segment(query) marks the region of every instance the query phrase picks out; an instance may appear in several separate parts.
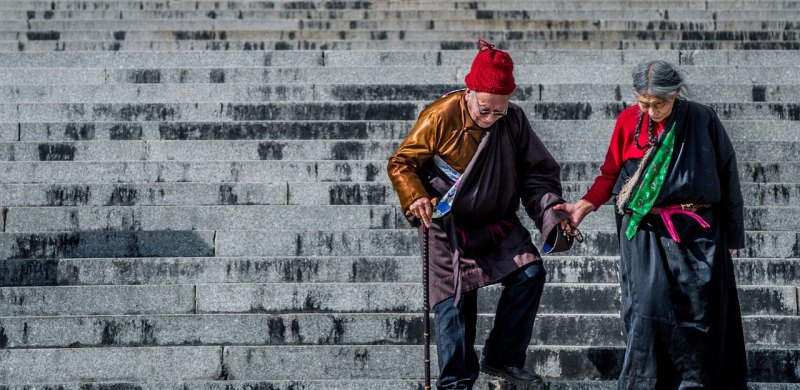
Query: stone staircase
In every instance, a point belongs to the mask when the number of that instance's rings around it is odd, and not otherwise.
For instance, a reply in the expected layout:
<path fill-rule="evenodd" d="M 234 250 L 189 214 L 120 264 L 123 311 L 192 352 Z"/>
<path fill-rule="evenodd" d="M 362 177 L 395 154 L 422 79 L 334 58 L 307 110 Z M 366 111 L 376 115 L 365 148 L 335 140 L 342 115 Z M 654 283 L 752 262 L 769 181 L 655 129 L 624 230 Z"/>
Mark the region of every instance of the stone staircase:
<path fill-rule="evenodd" d="M 746 205 L 747 246 L 735 259 L 753 389 L 800 388 L 800 87 L 800 1 L 758 0 L 350 1 L 0 0 L 0 389 L 238 389 L 289 390 L 420 389 L 422 372 L 421 272 L 414 230 L 408 229 L 385 172 L 386 161 L 428 102 L 461 85 L 481 36 L 512 52 L 519 87 L 511 99 L 526 109 L 535 130 L 562 165 L 566 199 L 578 199 L 597 173 L 617 114 L 633 100 L 629 69 L 643 58 L 663 58 L 682 66 L 695 99 L 715 107 L 735 143 Z M 549 389 L 613 389 L 625 348 L 619 319 L 618 260 L 610 206 L 583 222 L 587 241 L 565 254 L 547 257 L 548 280 L 528 357 L 528 366 L 545 375 Z M 499 289 L 489 286 L 480 295 L 479 344 L 487 335 Z M 480 389 L 514 389 L 514 385 L 481 377 Z"/>

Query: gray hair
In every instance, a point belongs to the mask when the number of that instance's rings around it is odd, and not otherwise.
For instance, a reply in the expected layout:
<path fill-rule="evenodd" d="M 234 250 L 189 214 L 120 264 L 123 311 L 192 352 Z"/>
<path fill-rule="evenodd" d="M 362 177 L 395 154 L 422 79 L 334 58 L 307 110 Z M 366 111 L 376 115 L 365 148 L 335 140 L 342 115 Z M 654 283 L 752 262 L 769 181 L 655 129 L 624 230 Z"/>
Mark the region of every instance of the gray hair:
<path fill-rule="evenodd" d="M 687 86 L 683 75 L 677 68 L 667 61 L 661 60 L 646 60 L 637 64 L 632 71 L 633 86 L 637 95 L 650 95 L 666 99 L 671 99 L 678 92 L 688 92 Z"/>

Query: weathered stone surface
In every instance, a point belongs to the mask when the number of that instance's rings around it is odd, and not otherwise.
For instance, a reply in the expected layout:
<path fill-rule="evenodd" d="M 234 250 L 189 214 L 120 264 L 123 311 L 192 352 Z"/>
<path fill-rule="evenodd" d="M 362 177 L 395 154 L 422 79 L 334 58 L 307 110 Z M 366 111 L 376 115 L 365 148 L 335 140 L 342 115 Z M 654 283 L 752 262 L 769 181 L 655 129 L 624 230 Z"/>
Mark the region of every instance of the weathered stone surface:
<path fill-rule="evenodd" d="M 132 257 L 169 256 L 173 255 L 188 256 L 213 256 L 215 248 L 213 231 L 121 231 L 119 232 L 68 232 L 46 233 L 0 233 L 0 259 L 8 259 L 31 258 L 44 259 L 86 257 Z"/>
<path fill-rule="evenodd" d="M 111 380 L 124 381 L 141 381 L 145 379 L 150 381 L 185 380 L 213 380 L 218 378 L 222 370 L 221 347 L 208 347 L 131 348 L 89 348 L 59 349 L 0 350 L 0 358 L 4 363 L 0 368 L 0 381 L 5 384 L 20 385 L 27 383 L 70 382 L 107 382 Z"/>
<path fill-rule="evenodd" d="M 0 319 L 0 326 L 6 337 L 5 348 L 124 347 L 202 345 L 321 345 L 348 344 L 374 345 L 379 344 L 423 344 L 422 317 L 419 313 L 397 314 L 308 313 L 304 314 L 273 314 L 173 315 L 12 318 Z M 580 345 L 613 346 L 625 345 L 619 314 L 541 314 L 536 318 L 531 345 Z M 788 347 L 794 348 L 800 345 L 800 334 L 797 317 L 793 316 L 744 317 L 745 339 L 749 346 Z M 483 314 L 478 317 L 477 344 L 482 344 L 488 335 L 494 320 L 493 314 Z"/>
<path fill-rule="evenodd" d="M 81 286 L 37 287 L 0 287 L 0 317 L 13 316 L 48 316 L 71 315 L 128 314 L 151 314 L 155 313 L 170 314 L 182 314 L 195 312 L 195 290 L 193 286 L 175 285 L 171 286 Z"/>

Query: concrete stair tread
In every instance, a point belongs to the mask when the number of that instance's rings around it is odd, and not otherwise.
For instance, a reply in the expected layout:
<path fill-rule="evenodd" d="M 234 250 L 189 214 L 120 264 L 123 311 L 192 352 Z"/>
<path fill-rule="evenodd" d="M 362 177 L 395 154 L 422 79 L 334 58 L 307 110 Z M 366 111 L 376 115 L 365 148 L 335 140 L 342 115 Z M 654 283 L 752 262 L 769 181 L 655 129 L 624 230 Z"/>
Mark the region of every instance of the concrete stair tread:
<path fill-rule="evenodd" d="M 0 286 L 151 285 L 174 284 L 261 283 L 333 283 L 392 282 L 419 283 L 421 276 L 419 254 L 404 256 L 382 256 L 358 257 L 354 256 L 228 257 L 168 258 L 161 257 L 147 258 L 126 257 L 108 258 L 10 259 L 0 262 Z M 544 257 L 548 283 L 600 283 L 613 284 L 618 282 L 619 256 L 575 256 L 568 252 Z M 767 258 L 733 257 L 738 284 L 745 286 L 800 286 L 800 258 Z"/>
<path fill-rule="evenodd" d="M 10 122 L 0 123 L 0 139 L 4 141 L 53 142 L 74 141 L 145 140 L 314 140 L 403 139 L 414 125 L 415 120 L 386 121 L 382 120 L 298 121 L 279 121 L 205 122 L 61 122 L 27 123 Z M 536 120 L 531 123 L 537 136 L 544 141 L 572 139 L 593 140 L 609 140 L 615 123 L 613 119 L 599 120 Z M 759 140 L 765 132 L 770 134 L 770 141 L 800 141 L 800 121 L 772 120 L 726 120 L 724 125 L 732 140 Z"/>
<path fill-rule="evenodd" d="M 47 184 L 0 184 L 0 203 L 6 207 L 37 207 L 48 206 L 71 207 L 123 206 L 214 206 L 237 205 L 263 206 L 274 205 L 320 206 L 331 205 L 387 205 L 398 206 L 399 202 L 388 179 L 374 182 L 340 182 L 296 181 L 302 177 L 284 181 L 219 183 L 204 182 L 198 183 L 143 183 L 93 184 L 71 183 Z M 800 191 L 800 183 L 741 183 L 745 204 L 749 207 L 791 207 L 797 204 Z M 582 197 L 592 183 L 588 181 L 563 181 L 562 198 L 572 200 Z"/>
<path fill-rule="evenodd" d="M 411 120 L 416 119 L 419 110 L 430 101 L 400 102 L 367 102 L 346 101 L 342 102 L 275 102 L 261 103 L 245 102 L 213 103 L 143 103 L 77 104 L 59 103 L 37 104 L 22 103 L 18 104 L 0 104 L 0 122 L 41 122 L 76 121 L 113 122 L 126 121 L 149 122 L 180 121 L 187 120 L 211 122 L 269 120 Z M 587 102 L 519 102 L 519 106 L 528 114 L 529 120 L 550 119 L 581 120 L 612 119 L 627 106 L 622 102 L 607 103 Z M 726 103 L 704 102 L 716 110 L 721 120 L 800 120 L 800 106 L 795 103 Z"/>
<path fill-rule="evenodd" d="M 179 20 L 186 18 L 193 19 L 210 19 L 209 11 L 214 11 L 213 18 L 264 19 L 290 20 L 300 18 L 326 20 L 331 19 L 357 20 L 408 19 L 507 19 L 511 20 L 538 19 L 553 17 L 559 19 L 594 19 L 615 18 L 646 19 L 664 19 L 663 13 L 659 11 L 666 5 L 661 2 L 640 2 L 643 8 L 635 8 L 629 3 L 621 1 L 619 7 L 597 7 L 586 9 L 555 9 L 560 3 L 546 2 L 536 9 L 489 9 L 485 10 L 453 9 L 360 10 L 356 9 L 332 10 L 311 10 L 307 9 L 281 10 L 234 10 L 228 11 L 208 9 L 204 10 L 149 10 L 129 9 L 83 10 L 70 13 L 70 10 L 50 10 L 51 5 L 46 6 L 47 10 L 34 11 L 34 18 L 44 19 L 46 15 L 56 19 L 70 18 L 79 19 L 90 19 L 119 18 L 121 12 L 123 19 L 136 19 L 152 17 Z M 730 3 L 719 3 L 719 9 L 698 9 L 704 5 L 691 1 L 694 8 L 668 7 L 670 19 L 700 18 L 713 19 L 715 14 L 719 20 L 751 19 L 784 20 L 799 11 L 794 7 L 782 9 L 747 8 L 743 7 L 733 8 Z M 8 9 L 4 11 L 18 18 L 27 18 L 30 5 L 20 9 Z M 775 5 L 788 4 L 792 6 L 791 2 L 776 2 Z M 545 8 L 552 3 L 553 8 Z"/>
<path fill-rule="evenodd" d="M 378 388 L 388 390 L 408 390 L 422 388 L 423 384 L 421 380 L 354 380 L 273 380 L 251 381 L 226 380 L 206 381 L 160 382 L 95 382 L 91 384 L 69 383 L 46 383 L 41 386 L 59 387 L 64 390 L 100 390 L 109 386 L 128 387 L 135 387 L 141 390 L 249 390 L 256 388 L 265 388 L 275 390 L 293 390 L 300 386 L 305 390 L 359 390 L 367 388 Z M 617 382 L 613 380 L 594 380 L 588 379 L 566 380 L 558 380 L 545 378 L 544 382 L 548 389 L 559 390 L 612 390 L 617 388 Z M 478 378 L 475 387 L 481 389 L 508 390 L 520 390 L 516 385 L 484 375 Z M 792 384 L 757 382 L 750 381 L 748 385 L 748 390 L 787 390 L 792 389 Z M 36 385 L 9 385 L 8 390 L 34 390 Z"/>
<path fill-rule="evenodd" d="M 104 286 L 60 286 L 0 287 L 0 312 L 7 316 L 59 316 L 125 314 L 304 313 L 404 313 L 422 310 L 421 283 L 392 282 L 388 283 L 241 283 L 178 285 Z M 619 283 L 549 283 L 545 285 L 539 313 L 615 314 L 620 312 Z M 742 312 L 746 315 L 775 315 L 798 316 L 798 287 L 766 285 L 761 286 L 738 286 Z M 502 289 L 499 285 L 482 288 L 478 298 L 478 312 L 491 313 Z"/>
<path fill-rule="evenodd" d="M 491 19 L 461 19 L 437 20 L 431 19 L 357 20 L 312 20 L 308 19 L 294 20 L 270 20 L 269 24 L 254 20 L 242 20 L 227 14 L 214 14 L 215 18 L 194 18 L 172 19 L 152 17 L 133 19 L 113 20 L 100 18 L 92 20 L 68 18 L 64 15 L 57 19 L 43 19 L 46 13 L 34 14 L 34 18 L 22 21 L 20 16 L 29 14 L 18 12 L 0 12 L 0 22 L 4 27 L 4 31 L 23 32 L 31 31 L 40 32 L 58 31 L 62 33 L 76 31 L 95 31 L 117 33 L 114 38 L 121 38 L 129 32 L 170 30 L 175 31 L 217 31 L 234 29 L 243 30 L 283 31 L 298 29 L 337 30 L 416 30 L 445 31 L 507 28 L 513 30 L 586 30 L 601 31 L 606 30 L 679 31 L 794 31 L 800 28 L 793 19 L 764 21 L 756 19 L 750 20 L 720 20 L 697 18 L 685 18 L 680 20 L 613 18 L 598 20 L 574 20 L 559 18 L 504 21 Z"/>
<path fill-rule="evenodd" d="M 201 345 L 401 345 L 423 344 L 421 313 L 391 314 L 324 313 L 320 314 L 201 314 L 179 315 L 132 315 L 40 317 L 0 317 L 0 326 L 6 337 L 3 349 L 57 348 L 72 347 L 129 347 Z M 619 314 L 579 314 L 538 314 L 531 345 L 563 345 L 623 346 L 625 342 L 622 334 Z M 779 347 L 800 348 L 800 319 L 796 316 L 744 316 L 743 321 L 746 342 L 749 347 Z M 494 320 L 493 313 L 478 314 L 477 344 L 483 344 Z"/>
<path fill-rule="evenodd" d="M 363 160 L 387 160 L 402 142 L 398 139 L 392 140 L 226 140 L 169 141 L 158 140 L 138 141 L 72 141 L 49 143 L 17 141 L 13 142 L 0 142 L 0 161 L 140 161 L 208 161 L 209 156 L 215 156 L 217 161 L 281 160 L 287 161 L 322 160 L 348 161 Z M 800 141 L 734 140 L 733 144 L 740 161 L 753 161 L 765 155 L 786 162 L 800 162 Z M 608 140 L 550 140 L 543 143 L 558 162 L 570 158 L 585 161 L 601 161 L 605 156 Z M 796 114 L 800 115 L 800 105 Z"/>
<path fill-rule="evenodd" d="M 113 206 L 11 207 L 5 210 L 5 233 L 82 231 L 175 230 L 181 231 L 200 230 L 273 230 L 277 225 L 289 229 L 394 229 L 407 227 L 408 223 L 396 205 L 264 205 L 138 206 L 117 205 Z M 744 228 L 749 232 L 764 231 L 800 231 L 800 206 L 747 206 L 744 210 Z M 614 211 L 612 207 L 604 207 L 586 218 L 581 224 L 582 230 L 590 231 L 608 228 L 613 225 Z M 522 209 L 517 214 L 528 229 L 535 232 L 536 228 Z"/>
<path fill-rule="evenodd" d="M 292 101 L 299 102 L 324 101 L 328 102 L 347 101 L 411 101 L 434 100 L 445 92 L 464 88 L 460 84 L 415 85 L 363 84 L 314 84 L 206 83 L 199 82 L 188 84 L 165 83 L 153 84 L 130 84 L 76 85 L 67 90 L 62 87 L 39 85 L 10 85 L 0 88 L 0 97 L 7 103 L 73 103 L 94 104 L 117 103 L 186 103 L 223 101 L 242 102 L 269 102 Z M 589 102 L 608 103 L 622 101 L 632 105 L 631 93 L 622 93 L 630 88 L 619 84 L 526 84 L 519 84 L 511 97 L 511 102 Z M 800 81 L 796 84 L 692 84 L 692 100 L 734 103 L 751 102 L 792 103 L 800 92 Z M 207 77 L 224 81 L 225 73 L 217 72 Z"/>
<path fill-rule="evenodd" d="M 206 41 L 230 41 L 272 40 L 293 41 L 333 40 L 354 42 L 366 40 L 433 42 L 464 40 L 471 38 L 484 37 L 493 41 L 505 40 L 546 41 L 552 40 L 573 41 L 651 40 L 666 41 L 761 41 L 776 42 L 797 40 L 800 31 L 783 29 L 731 30 L 715 30 L 711 31 L 699 30 L 686 31 L 678 30 L 645 30 L 629 28 L 609 29 L 585 28 L 560 29 L 556 28 L 527 29 L 481 29 L 477 25 L 471 29 L 466 28 L 459 30 L 420 30 L 400 28 L 392 29 L 384 27 L 378 30 L 370 29 L 305 29 L 287 34 L 284 30 L 245 29 L 235 28 L 189 31 L 171 28 L 143 31 L 125 31 L 124 37 L 116 30 L 110 30 L 32 31 L 16 31 L 0 30 L 0 43 L 17 42 L 33 42 L 50 41 L 68 44 L 80 42 L 117 42 L 129 44 L 133 42 L 169 42 L 185 40 Z"/>
<path fill-rule="evenodd" d="M 475 46 L 474 41 L 395 41 L 375 40 L 347 41 L 330 40 L 322 41 L 278 41 L 274 42 L 254 41 L 206 41 L 182 40 L 165 42 L 130 42 L 118 41 L 96 42 L 75 42 L 67 43 L 55 41 L 11 42 L 0 43 L 0 52 L 15 52 L 22 51 L 33 52 L 66 51 L 95 51 L 132 52 L 155 50 L 167 52 L 174 51 L 226 51 L 316 50 L 383 50 L 389 48 L 397 50 L 414 50 L 418 49 L 437 50 L 464 50 Z M 563 49 L 580 50 L 595 49 L 618 50 L 640 49 L 655 50 L 662 49 L 679 50 L 798 50 L 800 44 L 796 41 L 720 41 L 674 40 L 670 41 L 634 40 L 612 40 L 606 41 L 513 41 L 500 47 L 507 50 L 522 50 Z"/>
<path fill-rule="evenodd" d="M 370 51 L 351 50 L 347 51 L 267 51 L 263 52 L 243 51 L 226 53 L 212 51 L 204 53 L 188 52 L 169 53 L 154 51 L 147 51 L 136 53 L 112 52 L 92 52 L 0 53 L 0 65 L 13 68 L 24 62 L 25 66 L 50 68 L 69 67 L 85 67 L 89 61 L 90 67 L 110 66 L 126 68 L 147 67 L 184 67 L 188 64 L 198 67 L 267 66 L 379 66 L 440 65 L 463 66 L 470 63 L 475 53 L 475 47 L 461 50 L 427 50 L 419 49 L 412 52 L 382 49 Z M 662 58 L 681 65 L 737 65 L 796 66 L 798 52 L 779 50 L 747 51 L 733 50 L 694 51 L 690 50 L 627 50 L 623 51 L 593 50 L 580 51 L 562 50 L 540 50 L 536 51 L 516 51 L 512 53 L 519 64 L 558 65 L 569 63 L 595 66 L 599 64 L 624 65 L 633 65 L 646 58 Z"/>
<path fill-rule="evenodd" d="M 265 160 L 259 161 L 199 161 L 187 162 L 165 161 L 116 161 L 94 162 L 68 161 L 44 161 L 0 162 L 0 170 L 3 184 L 45 184 L 68 183 L 94 184 L 111 183 L 123 184 L 138 183 L 209 183 L 263 182 L 267 183 L 297 181 L 320 182 L 368 182 L 389 183 L 385 170 L 387 160 L 382 160 L 302 161 Z M 800 163 L 781 161 L 747 161 L 739 160 L 740 179 L 741 183 L 796 183 L 800 173 Z M 593 181 L 598 174 L 601 162 L 592 161 L 559 160 L 562 170 L 562 180 L 566 182 L 581 181 Z"/>
<path fill-rule="evenodd" d="M 228 347 L 183 347 L 95 348 L 0 351 L 0 355 L 8 362 L 5 379 L 8 384 L 84 381 L 91 377 L 93 381 L 126 380 L 147 369 L 150 381 L 182 381 L 219 379 L 223 371 L 228 379 L 249 380 L 261 380 L 266 377 L 272 380 L 292 380 L 300 374 L 306 380 L 333 379 L 419 379 L 422 375 L 422 358 L 416 363 L 409 362 L 409 356 L 422 356 L 422 346 L 232 346 Z M 526 366 L 547 377 L 562 379 L 593 379 L 614 380 L 618 374 L 623 354 L 622 347 L 549 346 L 551 347 L 529 347 Z M 748 351 L 749 357 L 748 377 L 755 382 L 767 380 L 794 381 L 798 379 L 793 369 L 800 359 L 800 351 L 783 348 L 753 348 Z M 64 371 L 46 370 L 42 367 L 63 360 Z M 18 370 L 13 368 L 32 366 L 37 370 Z M 136 364 L 117 364 L 121 360 L 127 360 Z M 438 370 L 434 359 L 432 371 Z"/>

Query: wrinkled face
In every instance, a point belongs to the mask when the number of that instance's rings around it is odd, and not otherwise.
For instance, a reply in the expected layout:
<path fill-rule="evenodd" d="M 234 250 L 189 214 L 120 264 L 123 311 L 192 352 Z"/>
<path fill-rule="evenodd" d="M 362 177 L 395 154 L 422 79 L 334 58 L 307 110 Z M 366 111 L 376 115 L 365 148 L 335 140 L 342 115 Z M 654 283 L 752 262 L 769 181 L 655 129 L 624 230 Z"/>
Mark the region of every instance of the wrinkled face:
<path fill-rule="evenodd" d="M 648 114 L 653 121 L 660 122 L 666 119 L 670 114 L 674 106 L 675 99 L 677 99 L 679 93 L 675 93 L 671 98 L 667 99 L 660 97 L 645 94 L 637 96 L 638 104 L 641 111 Z"/>
<path fill-rule="evenodd" d="M 489 128 L 498 120 L 507 114 L 509 99 L 509 95 L 499 95 L 482 92 L 477 92 L 467 89 L 465 95 L 468 111 L 473 121 L 481 128 Z"/>

